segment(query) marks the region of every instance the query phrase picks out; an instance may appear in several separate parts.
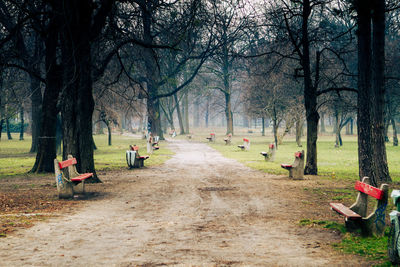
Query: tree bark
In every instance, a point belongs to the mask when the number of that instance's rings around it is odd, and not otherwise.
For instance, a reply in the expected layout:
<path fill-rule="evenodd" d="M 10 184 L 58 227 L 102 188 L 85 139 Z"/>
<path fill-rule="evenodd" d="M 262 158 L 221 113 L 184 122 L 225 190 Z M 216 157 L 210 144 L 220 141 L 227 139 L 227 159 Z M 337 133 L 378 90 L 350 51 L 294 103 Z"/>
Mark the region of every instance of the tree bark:
<path fill-rule="evenodd" d="M 159 99 L 157 98 L 158 94 L 158 83 L 160 75 L 156 60 L 157 56 L 152 48 L 143 48 L 144 52 L 145 72 L 148 94 L 147 105 L 148 125 L 149 129 L 153 134 L 157 134 L 161 140 L 164 139 L 163 134 L 161 127 L 160 114 Z M 152 18 L 152 4 L 150 0 L 142 5 L 140 5 L 142 14 L 143 28 L 143 38 L 145 43 L 149 44 L 153 44 L 153 37 L 151 32 Z"/>
<path fill-rule="evenodd" d="M 398 146 L 398 142 L 397 133 L 396 123 L 394 118 L 391 118 L 391 122 L 393 131 L 393 146 Z"/>
<path fill-rule="evenodd" d="M 355 1 L 355 6 L 357 13 L 357 17 L 358 29 L 357 33 L 358 37 L 358 106 L 357 114 L 358 144 L 359 170 L 359 176 L 361 180 L 365 176 L 370 177 L 371 181 L 375 181 L 373 170 L 373 153 L 371 143 L 371 127 L 372 123 L 371 118 L 371 111 L 372 105 L 370 101 L 371 93 L 371 15 L 370 17 L 371 8 L 368 4 L 361 0 Z"/>
<path fill-rule="evenodd" d="M 39 138 L 40 134 L 41 121 L 42 113 L 41 115 L 42 109 L 42 94 L 40 85 L 40 81 L 33 75 L 30 75 L 31 101 L 31 119 L 32 137 L 32 141 L 30 151 L 30 153 L 34 153 L 38 151 Z"/>
<path fill-rule="evenodd" d="M 20 131 L 19 140 L 24 140 L 24 109 L 22 105 L 20 107 Z"/>
<path fill-rule="evenodd" d="M 302 44 L 303 50 L 302 65 L 304 72 L 304 96 L 306 113 L 307 129 L 307 156 L 304 174 L 318 175 L 317 160 L 317 149 L 318 127 L 319 115 L 317 109 L 317 102 L 316 85 L 318 81 L 315 81 L 315 86 L 312 85 L 311 77 L 309 40 L 308 33 L 308 19 L 310 15 L 311 11 L 310 0 L 304 0 L 303 3 L 302 26 Z M 317 51 L 317 62 L 319 61 Z"/>
<path fill-rule="evenodd" d="M 323 112 L 321 112 L 320 127 L 320 131 L 321 133 L 325 133 L 326 132 L 325 121 L 325 113 Z"/>
<path fill-rule="evenodd" d="M 372 78 L 373 82 L 372 86 L 373 90 L 373 98 L 372 141 L 372 148 L 375 165 L 375 180 L 374 184 L 378 186 L 382 183 L 392 182 L 392 180 L 389 174 L 386 151 L 385 140 L 385 127 L 384 123 L 385 99 L 384 100 L 385 92 L 385 81 L 384 77 L 385 69 L 385 0 L 373 0 L 373 9 L 372 16 L 373 30 L 372 53 L 373 54 L 372 61 Z"/>
<path fill-rule="evenodd" d="M 12 140 L 11 130 L 10 129 L 10 125 L 9 118 L 6 118 L 6 131 L 8 140 Z"/>
<path fill-rule="evenodd" d="M 183 122 L 182 115 L 180 107 L 179 100 L 176 92 L 174 95 L 174 99 L 176 107 L 178 119 L 178 121 L 180 129 L 180 133 L 182 136 L 185 132 Z"/>
<path fill-rule="evenodd" d="M 262 117 L 262 136 L 265 136 L 265 119 L 266 118 Z"/>
<path fill-rule="evenodd" d="M 92 172 L 94 175 L 90 182 L 100 182 L 95 171 L 93 153 L 92 118 L 94 107 L 94 102 L 92 90 L 92 73 L 91 44 L 100 31 L 94 31 L 101 23 L 96 20 L 99 24 L 93 24 L 94 8 L 92 1 L 88 0 L 72 0 L 64 3 L 60 11 L 64 17 L 65 25 L 61 34 L 61 42 L 62 60 L 64 68 L 64 79 L 66 82 L 62 95 L 62 105 L 63 136 L 64 140 L 63 145 L 63 159 L 69 154 L 75 156 L 78 162 L 77 166 L 78 172 Z M 101 18 L 95 17 L 104 20 L 112 6 L 112 1 L 103 1 L 101 8 L 104 8 Z"/>
<path fill-rule="evenodd" d="M 2 131 L 3 129 L 4 119 L 0 119 L 0 140 L 1 142 Z"/>
<path fill-rule="evenodd" d="M 190 133 L 189 124 L 189 104 L 188 95 L 188 91 L 187 89 L 184 93 L 184 115 L 185 129 L 185 133 L 188 134 Z"/>
<path fill-rule="evenodd" d="M 300 118 L 296 118 L 296 142 L 298 147 L 302 147 L 301 139 L 303 126 L 304 124 L 303 120 Z"/>
<path fill-rule="evenodd" d="M 111 146 L 112 144 L 112 130 L 110 124 L 111 123 L 107 123 L 108 135 L 108 146 Z"/>
<path fill-rule="evenodd" d="M 57 37 L 57 21 L 52 21 L 49 29 L 49 33 L 46 39 L 46 67 L 47 71 L 46 78 L 46 86 L 44 94 L 42 109 L 41 127 L 40 131 L 41 135 L 39 138 L 38 147 L 38 151 L 36 155 L 36 160 L 31 172 L 35 173 L 50 172 L 54 172 L 54 160 L 56 157 L 56 117 L 58 112 L 57 103 L 59 92 L 62 85 L 62 69 L 57 63 L 56 55 Z"/>

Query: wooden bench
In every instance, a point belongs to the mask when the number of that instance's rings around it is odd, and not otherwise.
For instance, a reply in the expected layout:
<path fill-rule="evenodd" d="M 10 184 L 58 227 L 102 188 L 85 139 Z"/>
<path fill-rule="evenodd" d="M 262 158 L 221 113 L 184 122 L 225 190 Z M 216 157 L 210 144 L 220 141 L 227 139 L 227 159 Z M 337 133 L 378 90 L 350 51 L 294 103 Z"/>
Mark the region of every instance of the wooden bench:
<path fill-rule="evenodd" d="M 210 133 L 210 137 L 206 137 L 206 140 L 207 138 L 209 142 L 215 142 L 215 133 Z"/>
<path fill-rule="evenodd" d="M 370 185 L 370 180 L 368 177 L 364 177 L 361 181 L 356 181 L 354 188 L 359 191 L 356 202 L 349 207 L 346 206 L 341 203 L 329 203 L 331 209 L 345 217 L 345 223 L 348 231 L 353 231 L 360 228 L 364 236 L 377 235 L 383 235 L 385 226 L 385 216 L 388 199 L 388 184 L 382 184 L 379 189 Z M 368 196 L 374 197 L 377 201 L 373 210 L 368 215 Z"/>
<path fill-rule="evenodd" d="M 136 151 L 132 150 L 127 150 L 126 153 L 126 158 L 127 164 L 130 169 L 134 168 L 136 159 Z"/>
<path fill-rule="evenodd" d="M 267 152 L 260 152 L 261 155 L 264 156 L 265 161 L 274 161 L 275 157 L 275 151 L 276 153 L 275 145 L 276 144 L 273 143 L 269 144 L 269 151 Z"/>
<path fill-rule="evenodd" d="M 152 140 L 151 146 L 152 144 L 152 149 L 157 150 L 159 149 L 159 144 L 158 146 L 159 142 L 159 136 L 154 136 Z"/>
<path fill-rule="evenodd" d="M 304 149 L 303 151 L 299 151 L 294 153 L 295 159 L 293 163 L 294 164 L 281 164 L 281 167 L 289 171 L 289 177 L 295 179 L 303 179 L 304 171 Z"/>
<path fill-rule="evenodd" d="M 231 143 L 232 135 L 230 132 L 226 137 L 225 139 L 224 137 L 225 145 L 230 145 Z"/>
<path fill-rule="evenodd" d="M 238 145 L 239 149 L 240 147 L 242 151 L 247 150 L 251 149 L 250 148 L 250 143 L 249 139 L 245 138 L 243 138 L 243 145 Z"/>
<path fill-rule="evenodd" d="M 139 155 L 139 147 L 135 145 L 133 147 L 131 144 L 130 149 L 131 151 L 135 151 L 135 159 L 134 163 L 133 168 L 139 168 L 144 167 L 144 160 L 148 159 L 149 157 L 148 155 L 142 156 Z"/>
<path fill-rule="evenodd" d="M 72 198 L 76 194 L 85 194 L 85 183 L 84 185 L 85 180 L 93 176 L 93 173 L 89 173 L 79 174 L 76 169 L 77 160 L 72 155 L 68 155 L 68 159 L 60 162 L 56 159 L 54 159 L 54 163 L 55 175 L 56 182 L 59 198 Z"/>

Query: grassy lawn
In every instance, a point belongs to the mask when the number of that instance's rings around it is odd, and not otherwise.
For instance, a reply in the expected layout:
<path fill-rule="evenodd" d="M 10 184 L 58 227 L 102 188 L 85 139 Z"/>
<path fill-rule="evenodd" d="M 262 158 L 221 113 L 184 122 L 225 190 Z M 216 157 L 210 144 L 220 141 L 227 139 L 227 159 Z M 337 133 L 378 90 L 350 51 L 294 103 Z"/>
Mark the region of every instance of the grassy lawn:
<path fill-rule="evenodd" d="M 141 147 L 139 151 L 141 155 L 147 154 L 146 149 L 146 144 L 145 140 L 123 135 L 114 135 L 112 139 L 112 146 L 108 146 L 107 141 L 107 135 L 95 135 L 94 138 L 97 148 L 94 154 L 95 165 L 97 171 L 114 170 L 116 169 L 127 168 L 125 156 L 125 152 L 128 148 L 130 144 L 135 144 Z M 0 143 L 0 178 L 19 175 L 37 176 L 39 174 L 27 174 L 34 164 L 36 154 L 29 153 L 31 142 L 30 136 L 26 136 L 24 141 L 18 140 L 18 134 L 13 135 L 13 140 L 7 140 L 4 134 Z M 169 150 L 160 142 L 161 149 L 153 152 L 153 155 L 145 162 L 146 166 L 156 165 L 161 164 L 171 157 L 174 153 Z M 57 156 L 61 161 L 61 155 Z"/>
<path fill-rule="evenodd" d="M 268 151 L 268 145 L 273 142 L 273 137 L 269 132 L 266 137 L 258 133 L 247 133 L 242 130 L 232 137 L 232 144 L 227 146 L 223 140 L 225 136 L 222 130 L 216 131 L 216 143 L 210 143 L 210 146 L 221 152 L 224 156 L 235 159 L 252 168 L 269 173 L 286 175 L 288 172 L 280 167 L 280 163 L 292 163 L 294 160 L 294 152 L 301 150 L 306 151 L 305 137 L 302 138 L 303 143 L 303 147 L 298 147 L 293 136 L 289 136 L 285 137 L 283 144 L 278 146 L 276 153 L 274 162 L 266 162 L 260 152 L 263 151 Z M 358 162 L 357 139 L 356 135 L 350 136 L 343 135 L 343 146 L 338 148 L 334 147 L 335 136 L 331 135 L 319 136 L 317 145 L 318 153 L 318 173 L 322 176 L 332 177 L 333 172 L 336 179 L 349 179 L 354 180 L 358 179 Z M 400 182 L 400 147 L 393 147 L 391 143 L 387 144 L 387 154 L 390 173 L 393 181 Z M 209 132 L 202 131 L 192 136 L 193 141 L 208 142 L 205 138 L 209 136 Z M 243 138 L 247 138 L 251 141 L 250 151 L 242 151 L 237 145 L 243 145 Z"/>

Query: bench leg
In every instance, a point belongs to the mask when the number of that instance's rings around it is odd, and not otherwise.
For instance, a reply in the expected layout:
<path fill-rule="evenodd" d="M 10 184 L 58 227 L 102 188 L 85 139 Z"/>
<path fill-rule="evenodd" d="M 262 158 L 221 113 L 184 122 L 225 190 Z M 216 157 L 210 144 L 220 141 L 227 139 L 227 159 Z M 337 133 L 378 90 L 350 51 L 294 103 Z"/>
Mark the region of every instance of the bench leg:
<path fill-rule="evenodd" d="M 58 187 L 58 190 L 59 198 L 62 199 L 72 198 L 74 193 L 73 187 L 72 183 L 64 181 L 62 186 Z"/>
<path fill-rule="evenodd" d="M 74 185 L 73 190 L 75 193 L 80 194 L 85 194 L 85 184 L 83 180 L 82 182 L 81 182 L 78 184 Z"/>
<path fill-rule="evenodd" d="M 289 177 L 290 177 L 297 180 L 302 180 L 303 178 L 303 172 L 304 172 L 302 168 L 296 167 L 292 168 L 291 168 Z"/>

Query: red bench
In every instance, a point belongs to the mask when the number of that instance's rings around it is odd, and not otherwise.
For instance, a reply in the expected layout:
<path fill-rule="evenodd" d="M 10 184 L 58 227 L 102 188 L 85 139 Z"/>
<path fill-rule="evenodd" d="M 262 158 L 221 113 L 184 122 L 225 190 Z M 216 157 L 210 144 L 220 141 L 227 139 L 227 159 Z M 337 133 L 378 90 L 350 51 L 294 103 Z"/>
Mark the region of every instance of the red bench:
<path fill-rule="evenodd" d="M 247 150 L 251 149 L 250 148 L 250 143 L 249 139 L 245 138 L 243 138 L 243 145 L 238 145 L 239 149 L 240 147 L 242 151 Z"/>
<path fill-rule="evenodd" d="M 139 168 L 144 167 L 144 160 L 148 159 L 149 157 L 148 155 L 142 156 L 139 155 L 139 147 L 135 145 L 133 147 L 131 144 L 130 149 L 131 151 L 135 151 L 135 159 L 134 163 L 133 168 Z"/>
<path fill-rule="evenodd" d="M 350 231 L 358 229 L 362 230 L 363 235 L 369 235 L 374 234 L 383 235 L 385 224 L 385 214 L 388 198 L 388 185 L 383 183 L 379 189 L 370 185 L 370 181 L 368 177 L 364 177 L 362 181 L 356 181 L 354 188 L 359 191 L 356 202 L 349 207 L 346 206 L 341 203 L 329 203 L 331 209 L 345 217 L 346 228 Z M 368 195 L 378 200 L 375 207 L 371 213 L 367 216 L 368 200 Z"/>
<path fill-rule="evenodd" d="M 210 133 L 210 137 L 206 137 L 206 140 L 207 138 L 209 142 L 215 142 L 215 133 Z"/>
<path fill-rule="evenodd" d="M 269 144 L 269 150 L 270 151 L 266 152 L 263 151 L 259 153 L 263 156 L 264 156 L 265 161 L 274 161 L 275 157 L 275 151 L 276 153 L 275 145 L 276 144 L 273 143 Z"/>
<path fill-rule="evenodd" d="M 294 157 L 295 155 L 295 159 L 293 163 L 294 164 L 281 164 L 281 167 L 289 171 L 289 177 L 295 179 L 303 179 L 304 169 L 304 151 L 297 151 L 299 152 L 295 152 Z"/>
<path fill-rule="evenodd" d="M 226 137 L 225 139 L 224 137 L 225 145 L 230 145 L 231 143 L 232 135 L 230 132 Z"/>
<path fill-rule="evenodd" d="M 89 173 L 79 174 L 76 169 L 77 160 L 72 155 L 68 155 L 68 159 L 60 162 L 56 159 L 54 161 L 55 174 L 58 193 L 59 193 L 59 198 L 71 198 L 75 193 L 80 194 L 85 194 L 85 188 L 84 181 L 89 178 L 93 176 L 93 173 Z"/>

